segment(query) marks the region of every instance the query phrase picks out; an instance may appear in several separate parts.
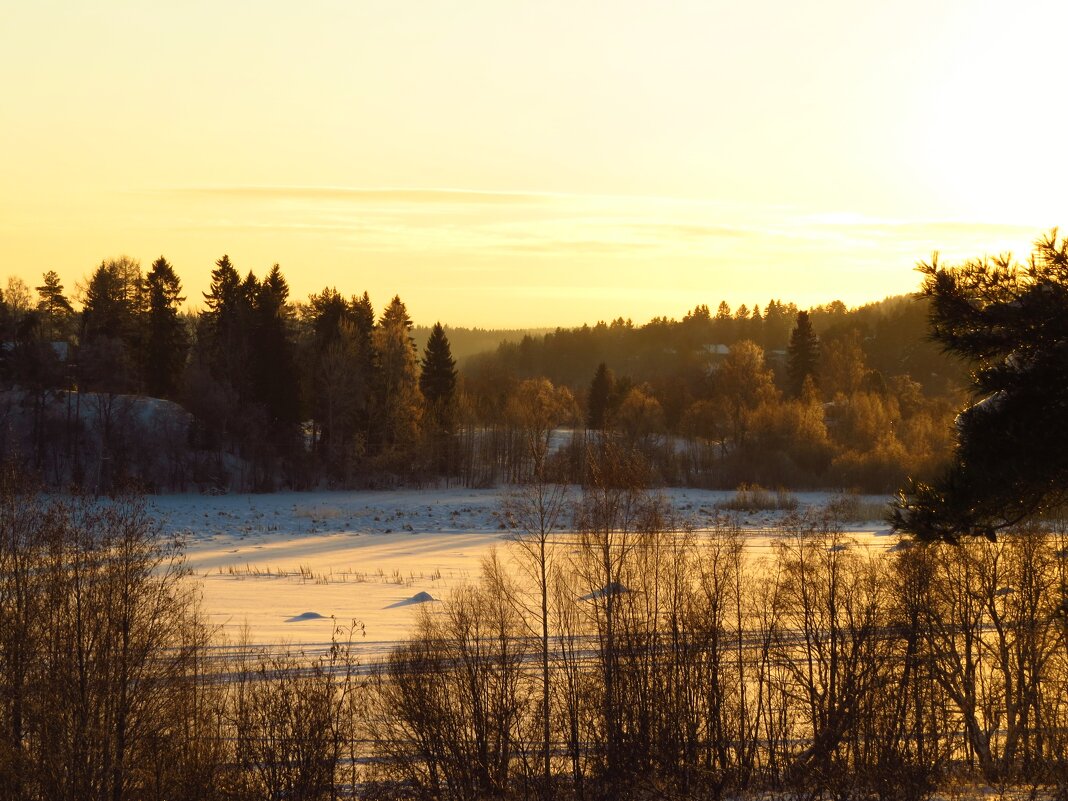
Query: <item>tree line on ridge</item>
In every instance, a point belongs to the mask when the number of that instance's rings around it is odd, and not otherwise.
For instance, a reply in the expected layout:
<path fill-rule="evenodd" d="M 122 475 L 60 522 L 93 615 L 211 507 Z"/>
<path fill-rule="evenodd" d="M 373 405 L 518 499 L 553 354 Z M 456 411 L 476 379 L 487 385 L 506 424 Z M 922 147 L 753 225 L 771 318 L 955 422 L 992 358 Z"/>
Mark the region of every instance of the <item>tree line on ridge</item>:
<path fill-rule="evenodd" d="M 35 303 L 28 287 L 12 278 L 0 300 L 0 419 L 8 431 L 5 455 L 20 460 L 49 483 L 108 491 L 130 480 L 161 489 L 263 490 L 317 486 L 387 486 L 444 481 L 479 486 L 521 479 L 532 467 L 525 443 L 534 432 L 551 438 L 552 465 L 562 479 L 582 481 L 585 445 L 593 438 L 616 437 L 645 454 L 661 483 L 730 488 L 744 483 L 787 488 L 843 487 L 888 492 L 908 476 L 930 476 L 950 452 L 953 410 L 960 404 L 963 369 L 924 337 L 928 305 L 922 300 L 895 298 L 852 310 L 837 302 L 807 310 L 774 299 L 761 308 L 698 305 L 680 320 L 657 318 L 642 326 L 625 320 L 522 336 L 456 363 L 445 327 L 430 328 L 421 352 L 415 346 L 413 324 L 399 296 L 376 313 L 368 294 L 345 296 L 332 287 L 295 302 L 278 264 L 261 277 L 240 273 L 225 255 L 215 264 L 200 312 L 183 311 L 183 287 L 172 266 L 161 256 L 146 272 L 131 258 L 106 259 L 87 278 L 77 311 L 54 272 L 44 275 Z"/>

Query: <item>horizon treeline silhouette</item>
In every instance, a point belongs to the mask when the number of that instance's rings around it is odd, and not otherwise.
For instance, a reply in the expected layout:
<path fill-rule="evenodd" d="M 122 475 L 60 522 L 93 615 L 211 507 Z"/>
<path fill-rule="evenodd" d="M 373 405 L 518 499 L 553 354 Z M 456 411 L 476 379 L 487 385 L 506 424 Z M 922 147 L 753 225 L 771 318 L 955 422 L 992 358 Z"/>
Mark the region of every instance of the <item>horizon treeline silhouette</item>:
<path fill-rule="evenodd" d="M 0 420 L 6 430 L 2 456 L 16 458 L 50 484 L 109 492 L 132 480 L 154 489 L 251 490 L 321 486 L 391 486 L 442 481 L 478 486 L 525 479 L 533 468 L 526 444 L 533 434 L 544 438 L 554 476 L 580 483 L 586 473 L 585 444 L 612 437 L 641 452 L 661 483 L 722 488 L 751 484 L 799 489 L 837 486 L 882 493 L 937 469 L 952 448 L 952 416 L 961 403 L 964 369 L 926 339 L 926 302 L 901 296 L 851 310 L 838 301 L 806 310 L 774 299 L 761 307 L 698 304 L 680 320 L 657 318 L 641 326 L 624 319 L 534 333 L 455 330 L 467 343 L 466 359 L 453 355 L 450 328 L 416 330 L 399 295 L 378 311 L 367 294 L 346 296 L 331 287 L 295 302 L 278 264 L 260 278 L 222 257 L 215 264 L 200 312 L 184 313 L 181 280 L 162 256 L 146 271 L 126 256 L 104 261 L 88 276 L 77 311 L 55 273 L 45 273 L 34 298 L 26 284 L 11 278 L 0 298 Z"/>

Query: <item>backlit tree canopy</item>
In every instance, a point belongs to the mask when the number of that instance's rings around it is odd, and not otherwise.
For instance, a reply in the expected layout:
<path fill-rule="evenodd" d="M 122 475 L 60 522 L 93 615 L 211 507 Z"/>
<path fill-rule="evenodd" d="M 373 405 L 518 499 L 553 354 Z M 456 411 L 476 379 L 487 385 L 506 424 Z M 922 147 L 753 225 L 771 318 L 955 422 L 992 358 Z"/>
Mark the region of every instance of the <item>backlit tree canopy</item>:
<path fill-rule="evenodd" d="M 992 539 L 997 531 L 1064 502 L 1068 493 L 1068 244 L 1053 231 L 1038 241 L 1028 264 L 1014 263 L 1010 257 L 969 261 L 956 267 L 941 267 L 936 260 L 918 267 L 925 277 L 920 294 L 931 298 L 932 337 L 949 351 L 972 361 L 976 403 L 959 414 L 956 421 L 958 442 L 952 463 L 940 479 L 932 483 L 909 482 L 891 516 L 895 528 L 924 540 L 956 541 L 962 535 L 984 535 Z"/>

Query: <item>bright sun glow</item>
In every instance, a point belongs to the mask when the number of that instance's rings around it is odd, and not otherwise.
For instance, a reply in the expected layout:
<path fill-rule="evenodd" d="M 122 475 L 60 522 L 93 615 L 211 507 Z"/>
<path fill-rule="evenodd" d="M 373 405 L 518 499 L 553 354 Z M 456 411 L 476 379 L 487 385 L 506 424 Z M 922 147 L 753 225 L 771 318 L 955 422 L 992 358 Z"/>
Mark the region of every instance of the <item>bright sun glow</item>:
<path fill-rule="evenodd" d="M 399 292 L 416 321 L 489 326 L 553 325 L 622 317 L 678 316 L 699 303 L 762 303 L 773 296 L 808 304 L 839 298 L 853 304 L 915 289 L 914 263 L 937 249 L 950 259 L 1010 250 L 1022 256 L 1039 233 L 1068 219 L 1061 44 L 1068 12 L 1063 4 L 912 0 L 882 6 L 838 0 L 812 2 L 473 2 L 141 3 L 9 3 L 0 13 L 0 153 L 0 275 L 20 275 L 33 286 L 43 271 L 55 269 L 70 288 L 103 259 L 126 253 L 147 263 L 162 253 L 177 266 L 191 302 L 198 302 L 214 260 L 226 252 L 240 269 L 261 273 L 278 261 L 299 298 L 330 284 L 349 294 L 368 290 L 378 306 Z"/>

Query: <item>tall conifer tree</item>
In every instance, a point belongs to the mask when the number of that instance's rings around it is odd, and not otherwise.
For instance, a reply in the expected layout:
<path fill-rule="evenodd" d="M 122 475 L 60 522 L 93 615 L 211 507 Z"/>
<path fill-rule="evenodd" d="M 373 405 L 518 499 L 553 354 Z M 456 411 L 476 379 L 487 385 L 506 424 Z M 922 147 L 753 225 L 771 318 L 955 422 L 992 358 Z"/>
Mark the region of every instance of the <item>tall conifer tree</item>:
<path fill-rule="evenodd" d="M 309 380 L 309 398 L 313 417 L 316 423 L 316 447 L 331 477 L 342 482 L 349 480 L 359 458 L 375 445 L 369 431 L 375 359 L 372 338 L 375 322 L 374 311 L 367 293 L 347 301 L 333 288 L 327 288 L 309 299 L 310 349 L 305 359 Z"/>
<path fill-rule="evenodd" d="M 139 263 L 126 257 L 101 262 L 90 278 L 81 317 L 79 368 L 82 383 L 87 387 L 109 392 L 127 392 L 137 389 L 139 364 L 143 348 L 144 286 Z"/>
<path fill-rule="evenodd" d="M 788 350 L 787 368 L 790 394 L 794 398 L 801 397 L 806 378 L 811 378 L 814 384 L 817 380 L 819 361 L 819 341 L 814 332 L 807 311 L 798 311 L 796 324 L 791 334 Z"/>
<path fill-rule="evenodd" d="M 588 404 L 587 427 L 592 430 L 602 431 L 606 428 L 609 405 L 614 385 L 614 377 L 603 361 L 598 367 L 590 386 Z"/>
<path fill-rule="evenodd" d="M 457 375 L 455 361 L 452 357 L 450 343 L 440 322 L 435 324 L 428 339 L 421 364 L 419 386 L 425 401 L 425 428 L 429 442 L 433 466 L 438 472 L 447 474 L 451 472 L 451 437 L 454 432 L 457 412 L 456 397 Z"/>
<path fill-rule="evenodd" d="M 249 367 L 252 320 L 252 309 L 258 284 L 251 271 L 243 281 L 225 254 L 216 264 L 209 291 L 204 294 L 207 310 L 202 314 L 200 334 L 198 340 L 202 358 L 216 379 L 243 398 L 249 395 L 250 371 Z"/>
<path fill-rule="evenodd" d="M 408 446 L 414 444 L 419 437 L 422 400 L 418 384 L 418 367 L 415 343 L 410 334 L 412 323 L 399 296 L 395 296 L 383 313 L 380 323 L 374 332 L 375 353 L 378 359 L 377 370 L 377 419 L 383 446 Z"/>
<path fill-rule="evenodd" d="M 216 266 L 211 275 L 211 284 L 208 292 L 204 293 L 205 302 L 208 310 L 206 314 L 217 319 L 235 311 L 238 295 L 238 291 L 241 281 L 236 269 L 229 259 L 227 254 L 216 261 Z"/>
<path fill-rule="evenodd" d="M 44 335 L 50 339 L 62 336 L 67 332 L 69 319 L 73 314 L 73 308 L 64 293 L 64 289 L 58 274 L 53 271 L 47 271 L 42 278 L 42 285 L 35 288 L 39 296 L 37 311 L 45 328 Z"/>
<path fill-rule="evenodd" d="M 294 351 L 290 327 L 290 310 L 288 304 L 289 286 L 276 263 L 255 290 L 251 346 L 252 358 L 252 402 L 262 405 L 266 411 L 270 428 L 276 437 L 284 437 L 299 420 L 299 384 L 294 357 Z M 252 289 L 246 280 L 247 292 Z"/>
<path fill-rule="evenodd" d="M 442 434 L 452 433 L 455 411 L 457 377 L 456 364 L 451 352 L 450 343 L 440 323 L 436 323 L 432 329 L 422 358 L 419 385 L 425 400 L 431 423 Z"/>
<path fill-rule="evenodd" d="M 162 256 L 153 263 L 146 277 L 147 311 L 147 325 L 145 359 L 145 387 L 148 394 L 157 397 L 174 398 L 177 394 L 188 347 L 188 336 L 179 314 L 178 305 L 186 299 L 181 294 L 181 282 L 171 265 Z"/>
<path fill-rule="evenodd" d="M 433 327 L 425 348 L 421 364 L 420 387 L 429 408 L 451 405 L 455 399 L 457 375 L 455 361 L 452 357 L 450 343 L 439 321 Z"/>

